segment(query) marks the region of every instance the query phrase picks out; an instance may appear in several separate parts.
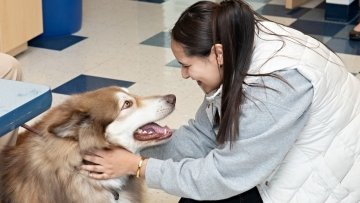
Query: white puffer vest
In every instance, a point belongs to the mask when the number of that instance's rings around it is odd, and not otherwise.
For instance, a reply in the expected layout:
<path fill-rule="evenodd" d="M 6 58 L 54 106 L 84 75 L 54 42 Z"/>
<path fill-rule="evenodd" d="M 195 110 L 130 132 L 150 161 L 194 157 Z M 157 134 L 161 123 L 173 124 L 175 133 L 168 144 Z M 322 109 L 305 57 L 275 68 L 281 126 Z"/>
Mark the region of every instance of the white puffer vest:
<path fill-rule="evenodd" d="M 298 203 L 331 203 L 335 202 L 354 203 L 360 203 L 360 81 L 347 71 L 339 58 L 322 44 L 310 37 L 305 35 L 298 31 L 269 22 L 262 22 L 261 31 L 255 39 L 255 47 L 252 64 L 249 73 L 267 73 L 283 69 L 291 69 L 295 68 L 311 82 L 314 88 L 314 95 L 312 104 L 310 108 L 310 117 L 309 121 L 295 143 L 294 147 L 290 150 L 285 159 L 272 175 L 262 184 L 257 186 L 265 203 L 281 203 L 285 202 Z M 268 29 L 280 35 L 286 35 L 292 38 L 284 38 L 284 43 L 276 36 L 266 33 Z"/>

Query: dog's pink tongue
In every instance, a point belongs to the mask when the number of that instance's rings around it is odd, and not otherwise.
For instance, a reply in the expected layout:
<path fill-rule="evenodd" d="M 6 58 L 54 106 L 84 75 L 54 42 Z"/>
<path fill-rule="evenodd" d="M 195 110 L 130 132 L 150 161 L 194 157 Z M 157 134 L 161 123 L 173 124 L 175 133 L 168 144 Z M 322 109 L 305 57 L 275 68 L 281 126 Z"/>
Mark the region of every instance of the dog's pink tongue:
<path fill-rule="evenodd" d="M 141 141 L 158 140 L 165 139 L 171 136 L 172 134 L 172 130 L 168 127 L 167 126 L 163 127 L 155 123 L 149 123 L 139 128 L 134 134 L 134 138 L 137 140 Z"/>

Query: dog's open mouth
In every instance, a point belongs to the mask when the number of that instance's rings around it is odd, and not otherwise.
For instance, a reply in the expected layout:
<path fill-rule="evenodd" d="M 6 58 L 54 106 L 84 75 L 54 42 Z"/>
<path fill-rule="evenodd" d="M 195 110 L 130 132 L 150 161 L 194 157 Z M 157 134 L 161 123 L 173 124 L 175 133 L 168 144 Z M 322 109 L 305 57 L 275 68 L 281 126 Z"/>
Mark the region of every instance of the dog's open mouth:
<path fill-rule="evenodd" d="M 172 131 L 168 126 L 162 127 L 156 123 L 152 122 L 144 125 L 136 130 L 134 133 L 134 138 L 137 140 L 142 141 L 161 140 L 165 139 L 171 136 L 172 135 Z"/>

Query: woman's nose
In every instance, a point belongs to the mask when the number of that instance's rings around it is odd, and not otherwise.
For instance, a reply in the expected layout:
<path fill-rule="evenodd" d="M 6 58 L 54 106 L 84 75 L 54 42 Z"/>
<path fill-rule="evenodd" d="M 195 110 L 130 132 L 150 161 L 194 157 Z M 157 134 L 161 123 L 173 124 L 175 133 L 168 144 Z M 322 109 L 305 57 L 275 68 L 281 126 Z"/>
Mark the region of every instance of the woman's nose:
<path fill-rule="evenodd" d="M 188 73 L 188 69 L 183 67 L 182 66 L 181 71 L 182 76 L 184 79 L 188 79 L 190 77 Z"/>

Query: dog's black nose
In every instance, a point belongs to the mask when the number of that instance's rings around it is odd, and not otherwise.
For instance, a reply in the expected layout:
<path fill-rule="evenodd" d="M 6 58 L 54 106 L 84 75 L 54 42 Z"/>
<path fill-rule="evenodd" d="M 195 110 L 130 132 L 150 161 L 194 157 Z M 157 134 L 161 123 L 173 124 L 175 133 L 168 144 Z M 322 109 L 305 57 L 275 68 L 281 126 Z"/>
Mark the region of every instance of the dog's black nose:
<path fill-rule="evenodd" d="M 165 100 L 169 103 L 174 105 L 176 102 L 176 96 L 172 94 L 171 94 L 164 96 Z"/>

